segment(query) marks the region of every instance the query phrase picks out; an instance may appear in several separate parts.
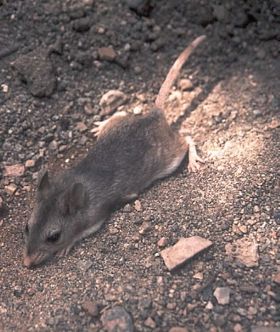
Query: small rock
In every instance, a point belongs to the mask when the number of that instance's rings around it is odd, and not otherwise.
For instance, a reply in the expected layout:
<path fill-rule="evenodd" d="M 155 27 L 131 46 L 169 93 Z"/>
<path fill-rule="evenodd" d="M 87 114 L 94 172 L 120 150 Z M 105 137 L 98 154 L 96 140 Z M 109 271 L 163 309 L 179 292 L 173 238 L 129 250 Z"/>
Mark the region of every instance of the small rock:
<path fill-rule="evenodd" d="M 173 327 L 168 331 L 171 332 L 188 332 L 188 329 L 183 327 Z"/>
<path fill-rule="evenodd" d="M 162 237 L 157 243 L 158 247 L 160 248 L 165 247 L 165 246 L 167 243 L 167 239 L 164 237 Z"/>
<path fill-rule="evenodd" d="M 7 93 L 9 89 L 7 84 L 1 84 L 2 91 L 5 93 Z"/>
<path fill-rule="evenodd" d="M 149 317 L 144 321 L 144 325 L 152 329 L 155 329 L 156 328 L 156 324 L 154 320 L 150 317 Z"/>
<path fill-rule="evenodd" d="M 193 86 L 193 85 L 191 81 L 192 80 L 186 79 L 181 79 L 179 82 L 179 86 L 181 90 L 185 91 L 192 90 Z"/>
<path fill-rule="evenodd" d="M 173 246 L 165 249 L 161 251 L 161 255 L 164 260 L 165 264 L 170 271 L 182 264 L 186 261 L 191 258 L 195 255 L 211 246 L 212 242 L 206 239 L 202 238 L 198 236 L 193 236 L 188 238 L 182 238 Z"/>
<path fill-rule="evenodd" d="M 143 110 L 141 105 L 138 105 L 134 107 L 133 110 L 133 114 L 137 115 L 141 114 Z"/>
<path fill-rule="evenodd" d="M 209 301 L 205 307 L 207 310 L 212 310 L 214 306 L 213 305 L 211 301 Z"/>
<path fill-rule="evenodd" d="M 92 316 L 95 317 L 96 317 L 100 314 L 99 313 L 98 305 L 94 302 L 88 300 L 86 301 L 82 304 L 82 308 L 88 313 Z"/>
<path fill-rule="evenodd" d="M 237 260 L 241 263 L 248 267 L 253 267 L 258 266 L 259 257 L 258 250 L 258 246 L 255 242 L 255 241 L 250 239 L 246 237 L 243 238 L 236 241 L 232 244 L 226 244 L 225 249 L 227 255 L 231 256 Z"/>
<path fill-rule="evenodd" d="M 280 285 L 280 272 L 278 273 L 275 275 L 274 275 L 273 279 L 274 283 L 276 283 Z"/>
<path fill-rule="evenodd" d="M 126 0 L 127 3 L 130 9 L 135 11 L 138 15 L 143 16 L 148 16 L 151 10 L 152 10 L 151 1 L 152 0 Z"/>
<path fill-rule="evenodd" d="M 36 161 L 31 159 L 29 161 L 28 159 L 25 163 L 25 167 L 27 168 L 31 168 L 35 166 Z"/>
<path fill-rule="evenodd" d="M 112 114 L 115 110 L 116 112 L 117 108 L 123 105 L 127 102 L 128 98 L 124 93 L 118 90 L 109 90 L 108 92 L 103 95 L 100 101 L 99 105 L 101 106 L 102 110 L 100 114 L 103 115 L 107 115 Z"/>
<path fill-rule="evenodd" d="M 218 21 L 224 22 L 227 22 L 229 19 L 229 13 L 225 6 L 223 5 L 216 5 L 215 4 L 213 13 L 215 17 Z"/>
<path fill-rule="evenodd" d="M 3 200 L 1 196 L 0 197 L 0 211 L 3 207 Z"/>
<path fill-rule="evenodd" d="M 144 222 L 141 227 L 139 231 L 139 234 L 143 235 L 147 233 L 151 230 L 151 226 L 148 222 Z"/>
<path fill-rule="evenodd" d="M 140 201 L 138 200 L 137 199 L 134 203 L 134 207 L 136 211 L 140 212 L 142 210 L 142 206 Z"/>
<path fill-rule="evenodd" d="M 79 32 L 84 32 L 89 30 L 91 25 L 90 23 L 90 19 L 87 17 L 82 17 L 84 18 L 77 19 L 73 22 L 72 27 L 74 31 Z"/>
<path fill-rule="evenodd" d="M 113 48 L 111 47 L 102 47 L 98 49 L 98 55 L 100 60 L 107 61 L 114 61 L 116 59 L 117 55 L 117 54 Z"/>
<path fill-rule="evenodd" d="M 18 73 L 22 81 L 27 84 L 28 89 L 33 96 L 38 97 L 46 97 L 51 96 L 55 89 L 57 81 L 54 69 L 52 63 L 48 57 L 48 52 L 42 49 L 37 49 L 27 54 L 22 55 L 15 60 L 11 65 Z"/>
<path fill-rule="evenodd" d="M 233 330 L 235 332 L 243 332 L 244 331 L 241 324 L 238 323 L 234 325 Z"/>
<path fill-rule="evenodd" d="M 14 184 L 11 184 L 4 187 L 4 188 L 6 192 L 10 195 L 12 195 L 16 192 L 17 188 L 18 187 Z"/>
<path fill-rule="evenodd" d="M 194 279 L 203 280 L 203 273 L 201 272 L 199 272 L 194 275 L 193 276 Z"/>
<path fill-rule="evenodd" d="M 58 144 L 56 140 L 54 140 L 50 142 L 49 147 L 48 145 L 49 150 L 54 151 L 56 151 L 58 147 Z"/>
<path fill-rule="evenodd" d="M 87 115 L 91 115 L 96 113 L 95 109 L 88 103 L 86 103 L 84 107 L 84 110 Z"/>
<path fill-rule="evenodd" d="M 128 213 L 131 212 L 132 212 L 132 208 L 130 204 L 126 204 L 123 209 L 123 211 Z"/>
<path fill-rule="evenodd" d="M 216 297 L 218 303 L 224 305 L 229 303 L 230 299 L 230 288 L 226 287 L 217 287 L 214 292 L 214 296 Z"/>
<path fill-rule="evenodd" d="M 76 126 L 77 127 L 75 128 L 81 132 L 85 132 L 88 128 L 83 122 L 78 122 Z"/>
<path fill-rule="evenodd" d="M 14 164 L 16 165 L 6 166 L 5 165 L 4 172 L 4 176 L 9 177 L 15 177 L 22 176 L 24 173 L 25 169 L 24 165 L 18 164 Z"/>
<path fill-rule="evenodd" d="M 101 318 L 103 325 L 107 332 L 116 332 L 114 331 L 123 332 L 133 332 L 134 329 L 133 324 L 131 317 L 123 307 L 119 306 L 115 306 L 115 307 L 105 311 L 102 316 Z"/>

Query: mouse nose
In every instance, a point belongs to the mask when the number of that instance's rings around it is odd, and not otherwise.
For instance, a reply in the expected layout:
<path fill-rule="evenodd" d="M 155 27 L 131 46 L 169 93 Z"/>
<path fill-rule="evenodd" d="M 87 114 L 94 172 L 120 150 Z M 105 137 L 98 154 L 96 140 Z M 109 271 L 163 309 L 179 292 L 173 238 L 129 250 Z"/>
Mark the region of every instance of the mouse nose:
<path fill-rule="evenodd" d="M 24 258 L 23 262 L 24 266 L 28 267 L 29 268 L 32 264 L 32 260 L 30 256 L 25 255 Z"/>

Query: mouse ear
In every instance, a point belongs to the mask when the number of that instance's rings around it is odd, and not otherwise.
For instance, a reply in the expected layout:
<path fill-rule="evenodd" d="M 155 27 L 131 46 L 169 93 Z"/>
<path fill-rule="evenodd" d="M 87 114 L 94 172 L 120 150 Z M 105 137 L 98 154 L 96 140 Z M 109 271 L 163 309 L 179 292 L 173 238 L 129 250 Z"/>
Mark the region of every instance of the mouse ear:
<path fill-rule="evenodd" d="M 70 214 L 68 215 L 74 214 L 79 210 L 83 209 L 87 204 L 88 200 L 88 193 L 84 185 L 80 183 L 74 183 L 61 198 L 60 205 L 63 215 L 65 215 Z"/>
<path fill-rule="evenodd" d="M 44 193 L 45 192 L 49 189 L 50 185 L 49 179 L 48 172 L 47 170 L 44 170 L 40 175 L 38 183 L 38 190 L 40 193 Z"/>

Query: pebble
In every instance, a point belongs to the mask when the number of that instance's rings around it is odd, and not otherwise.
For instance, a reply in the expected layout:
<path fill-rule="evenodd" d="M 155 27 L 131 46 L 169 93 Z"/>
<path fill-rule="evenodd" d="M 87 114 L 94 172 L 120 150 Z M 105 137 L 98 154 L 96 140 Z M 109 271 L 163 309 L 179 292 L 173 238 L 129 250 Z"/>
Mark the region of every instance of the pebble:
<path fill-rule="evenodd" d="M 135 210 L 139 212 L 142 210 L 142 206 L 140 201 L 139 200 L 135 200 L 134 205 Z"/>
<path fill-rule="evenodd" d="M 112 308 L 105 311 L 102 315 L 101 320 L 103 324 L 103 325 L 107 332 L 112 332 L 116 331 L 121 332 L 133 332 L 134 330 L 132 319 L 130 315 L 123 307 L 119 306 L 116 306 Z"/>
<path fill-rule="evenodd" d="M 6 192 L 10 195 L 12 195 L 16 192 L 17 188 L 18 187 L 14 184 L 10 184 L 4 187 L 5 191 Z"/>
<path fill-rule="evenodd" d="M 186 79 L 181 79 L 179 82 L 179 86 L 181 90 L 185 91 L 189 91 L 192 90 L 193 86 L 192 82 L 190 81 L 192 80 Z"/>
<path fill-rule="evenodd" d="M 0 211 L 3 207 L 3 200 L 1 196 L 0 197 Z"/>
<path fill-rule="evenodd" d="M 82 305 L 82 307 L 85 311 L 91 315 L 91 316 L 96 317 L 99 315 L 99 309 L 97 304 L 96 303 L 89 300 L 86 300 Z"/>
<path fill-rule="evenodd" d="M 156 322 L 150 317 L 149 317 L 144 321 L 144 325 L 152 329 L 155 329 L 156 327 Z"/>
<path fill-rule="evenodd" d="M 23 175 L 25 170 L 25 169 L 24 165 L 18 164 L 14 164 L 16 165 L 6 166 L 4 168 L 4 176 L 9 177 L 18 177 Z"/>
<path fill-rule="evenodd" d="M 141 227 L 139 231 L 139 234 L 143 235 L 148 233 L 151 229 L 151 225 L 147 222 L 144 222 Z"/>
<path fill-rule="evenodd" d="M 233 330 L 235 332 L 243 332 L 244 331 L 241 324 L 238 323 L 234 325 Z"/>
<path fill-rule="evenodd" d="M 273 279 L 274 283 L 278 283 L 276 284 L 280 285 L 280 272 L 279 272 L 275 275 L 274 275 Z"/>
<path fill-rule="evenodd" d="M 225 245 L 225 250 L 227 254 L 228 255 L 234 258 L 238 261 L 244 265 L 248 267 L 255 267 L 259 265 L 259 261 L 258 246 L 255 241 L 247 237 L 242 238 L 236 241 L 232 244 L 229 244 L 229 243 Z"/>
<path fill-rule="evenodd" d="M 167 239 L 164 237 L 163 237 L 157 242 L 157 246 L 160 248 L 165 247 L 167 243 Z"/>
<path fill-rule="evenodd" d="M 114 61 L 116 59 L 117 55 L 117 54 L 113 48 L 111 47 L 102 47 L 98 49 L 98 52 L 99 60 L 106 61 Z"/>
<path fill-rule="evenodd" d="M 228 287 L 217 287 L 214 292 L 214 296 L 216 297 L 218 303 L 224 305 L 229 303 L 230 299 L 230 288 Z"/>
<path fill-rule="evenodd" d="M 127 95 L 122 92 L 118 90 L 110 90 L 104 94 L 101 98 L 99 104 L 102 110 L 100 114 L 103 115 L 109 115 L 113 113 L 113 112 L 117 110 L 117 108 L 123 105 L 127 102 L 128 98 Z"/>
<path fill-rule="evenodd" d="M 90 19 L 88 17 L 84 17 L 84 18 L 77 19 L 74 21 L 73 22 L 72 27 L 74 31 L 79 32 L 84 32 L 89 30 L 91 25 L 90 23 Z"/>
<path fill-rule="evenodd" d="M 161 255 L 166 265 L 169 270 L 173 270 L 174 269 L 185 262 L 192 257 L 202 251 L 208 248 L 212 245 L 212 242 L 208 240 L 198 236 L 194 236 L 187 238 L 182 238 L 173 246 L 165 249 L 161 251 Z"/>
<path fill-rule="evenodd" d="M 78 122 L 76 126 L 76 129 L 80 131 L 81 132 L 85 132 L 88 128 L 85 123 L 81 122 Z"/>
<path fill-rule="evenodd" d="M 27 168 L 31 168 L 35 166 L 36 161 L 31 159 L 29 161 L 28 159 L 25 163 L 25 167 Z"/>

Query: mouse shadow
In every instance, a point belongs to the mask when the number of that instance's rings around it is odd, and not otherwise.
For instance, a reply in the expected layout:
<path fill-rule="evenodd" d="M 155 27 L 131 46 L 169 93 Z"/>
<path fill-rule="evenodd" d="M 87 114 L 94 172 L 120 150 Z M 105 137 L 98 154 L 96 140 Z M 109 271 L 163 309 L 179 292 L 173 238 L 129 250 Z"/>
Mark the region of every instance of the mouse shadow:
<path fill-rule="evenodd" d="M 219 77 L 219 78 L 214 79 L 207 84 L 204 88 L 191 102 L 184 110 L 182 115 L 181 115 L 170 125 L 172 129 L 178 131 L 181 127 L 184 122 L 197 107 L 204 101 L 205 101 L 212 92 L 216 85 L 220 83 L 223 79 Z"/>

